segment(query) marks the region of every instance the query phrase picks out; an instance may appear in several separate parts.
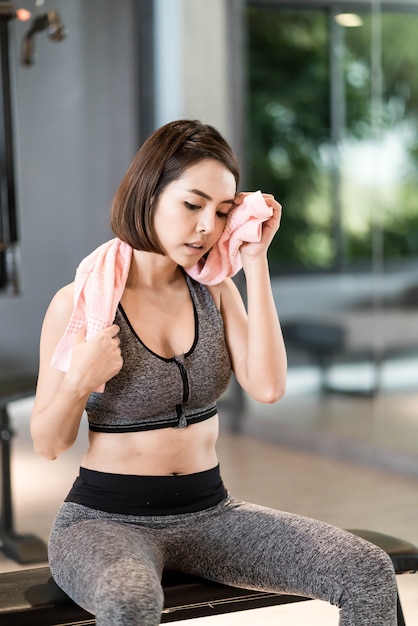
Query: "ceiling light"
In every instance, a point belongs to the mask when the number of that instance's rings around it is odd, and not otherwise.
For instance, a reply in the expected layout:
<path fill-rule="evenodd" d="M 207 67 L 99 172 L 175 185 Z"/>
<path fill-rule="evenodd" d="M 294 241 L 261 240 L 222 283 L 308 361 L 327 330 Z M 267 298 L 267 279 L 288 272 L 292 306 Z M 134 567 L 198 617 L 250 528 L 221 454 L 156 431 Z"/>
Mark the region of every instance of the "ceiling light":
<path fill-rule="evenodd" d="M 344 27 L 358 27 L 363 25 L 363 20 L 358 14 L 352 13 L 341 13 L 334 16 L 335 21 L 340 25 Z"/>

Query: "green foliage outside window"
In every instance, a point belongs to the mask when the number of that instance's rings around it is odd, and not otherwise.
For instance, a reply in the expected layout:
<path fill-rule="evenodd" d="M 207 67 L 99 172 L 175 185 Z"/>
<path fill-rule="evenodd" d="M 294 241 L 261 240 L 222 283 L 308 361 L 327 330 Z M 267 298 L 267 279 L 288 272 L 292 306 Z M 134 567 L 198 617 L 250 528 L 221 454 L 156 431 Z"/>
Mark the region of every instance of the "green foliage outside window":
<path fill-rule="evenodd" d="M 249 186 L 274 193 L 284 206 L 282 231 L 271 248 L 270 259 L 273 267 L 282 270 L 332 270 L 345 266 L 370 261 L 377 231 L 383 242 L 385 260 L 410 260 L 418 256 L 418 75 L 416 71 L 416 33 L 418 29 L 418 14 L 383 13 L 376 40 L 376 24 L 370 14 L 362 14 L 363 24 L 360 28 L 338 28 L 340 48 L 335 50 L 335 39 L 331 38 L 332 15 L 326 10 L 291 10 L 252 7 L 247 10 L 248 89 L 247 164 Z M 332 114 L 340 118 L 337 136 L 331 118 Z M 375 60 L 381 46 L 382 55 Z M 340 99 L 335 100 L 335 89 Z"/>

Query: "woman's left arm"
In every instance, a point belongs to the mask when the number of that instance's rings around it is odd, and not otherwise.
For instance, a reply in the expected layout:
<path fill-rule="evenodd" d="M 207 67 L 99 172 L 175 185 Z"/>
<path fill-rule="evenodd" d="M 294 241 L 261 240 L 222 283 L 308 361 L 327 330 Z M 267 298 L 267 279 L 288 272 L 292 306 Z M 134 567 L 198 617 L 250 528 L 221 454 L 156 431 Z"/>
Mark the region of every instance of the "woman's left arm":
<path fill-rule="evenodd" d="M 257 243 L 247 243 L 242 245 L 240 249 L 242 263 L 246 281 L 247 307 L 246 311 L 238 290 L 232 281 L 226 281 L 222 284 L 220 294 L 220 304 L 225 326 L 226 337 L 235 375 L 239 383 L 246 392 L 257 401 L 268 403 L 276 402 L 284 395 L 286 386 L 287 357 L 279 320 L 272 292 L 267 256 L 267 250 L 280 224 L 281 206 L 270 194 L 263 194 L 265 201 L 273 210 L 273 216 L 263 224 L 261 241 Z"/>

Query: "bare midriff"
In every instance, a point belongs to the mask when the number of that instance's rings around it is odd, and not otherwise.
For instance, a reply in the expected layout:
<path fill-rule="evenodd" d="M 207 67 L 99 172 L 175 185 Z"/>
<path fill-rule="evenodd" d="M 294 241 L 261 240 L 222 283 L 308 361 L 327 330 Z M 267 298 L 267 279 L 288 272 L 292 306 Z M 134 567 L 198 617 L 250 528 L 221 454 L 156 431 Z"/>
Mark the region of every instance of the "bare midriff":
<path fill-rule="evenodd" d="M 90 447 L 81 464 L 85 468 L 97 471 L 121 474 L 155 476 L 190 474 L 208 470 L 216 466 L 218 462 L 215 445 L 218 437 L 219 427 L 218 414 L 207 420 L 181 428 L 167 428 L 136 432 L 120 433 L 108 433 L 89 431 Z"/>

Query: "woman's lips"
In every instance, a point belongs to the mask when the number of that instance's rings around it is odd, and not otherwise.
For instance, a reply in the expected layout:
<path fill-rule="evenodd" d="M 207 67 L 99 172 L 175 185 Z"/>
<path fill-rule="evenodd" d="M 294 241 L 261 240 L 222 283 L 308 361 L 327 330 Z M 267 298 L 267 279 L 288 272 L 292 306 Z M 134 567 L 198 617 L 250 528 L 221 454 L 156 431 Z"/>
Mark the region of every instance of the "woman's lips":
<path fill-rule="evenodd" d="M 187 249 L 188 250 L 190 254 L 198 256 L 202 254 L 205 250 L 205 248 L 203 244 L 197 243 L 191 243 L 189 244 L 185 244 Z"/>

